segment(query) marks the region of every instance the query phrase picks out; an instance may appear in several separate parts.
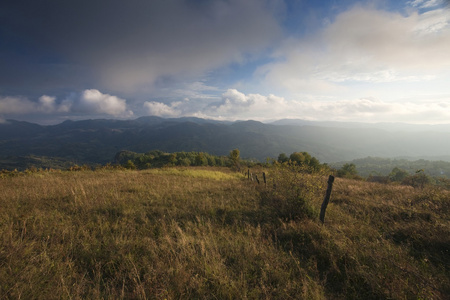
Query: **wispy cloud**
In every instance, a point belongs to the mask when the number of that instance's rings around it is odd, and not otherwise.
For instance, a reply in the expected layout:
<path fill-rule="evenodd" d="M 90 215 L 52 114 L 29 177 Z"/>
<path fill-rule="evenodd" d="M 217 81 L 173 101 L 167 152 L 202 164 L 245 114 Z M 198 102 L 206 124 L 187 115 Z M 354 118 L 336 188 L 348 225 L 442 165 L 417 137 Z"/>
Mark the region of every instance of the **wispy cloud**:
<path fill-rule="evenodd" d="M 44 95 L 39 98 L 37 102 L 30 101 L 30 100 L 24 97 L 10 97 L 12 96 L 4 97 L 0 97 L 0 114 L 7 114 L 20 115 L 34 113 L 39 113 L 48 114 L 58 112 L 64 112 L 65 110 L 64 106 L 57 105 L 55 101 L 57 98 L 45 95 Z"/>
<path fill-rule="evenodd" d="M 429 8 L 436 7 L 442 5 L 444 1 L 442 0 L 415 0 L 411 1 L 408 1 L 408 4 L 414 7 L 425 8 Z"/>

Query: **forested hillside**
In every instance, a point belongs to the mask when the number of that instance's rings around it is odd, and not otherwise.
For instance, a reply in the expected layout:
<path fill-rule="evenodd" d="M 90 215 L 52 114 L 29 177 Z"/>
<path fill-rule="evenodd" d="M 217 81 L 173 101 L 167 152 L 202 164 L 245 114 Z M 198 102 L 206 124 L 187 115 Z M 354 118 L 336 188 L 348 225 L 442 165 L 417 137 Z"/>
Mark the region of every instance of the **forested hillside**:
<path fill-rule="evenodd" d="M 392 131 L 376 128 L 366 128 L 328 127 L 305 125 L 281 125 L 265 124 L 254 121 L 247 121 L 231 123 L 194 118 L 164 119 L 156 117 L 145 117 L 134 120 L 100 120 L 66 121 L 58 125 L 46 126 L 10 120 L 0 124 L 0 161 L 19 162 L 21 157 L 46 157 L 78 164 L 104 164 L 112 161 L 116 153 L 125 150 L 141 153 L 156 150 L 167 152 L 197 151 L 219 156 L 228 154 L 230 150 L 238 148 L 243 158 L 254 159 L 264 162 L 268 158 L 275 158 L 281 153 L 292 153 L 298 151 L 305 151 L 316 157 L 322 162 L 329 163 L 371 156 L 395 158 L 394 157 L 426 158 L 433 160 L 449 160 L 448 151 L 450 147 L 450 132 L 436 130 L 424 132 Z M 14 167 L 11 163 L 0 167 Z M 21 167 L 20 161 L 16 166 Z"/>

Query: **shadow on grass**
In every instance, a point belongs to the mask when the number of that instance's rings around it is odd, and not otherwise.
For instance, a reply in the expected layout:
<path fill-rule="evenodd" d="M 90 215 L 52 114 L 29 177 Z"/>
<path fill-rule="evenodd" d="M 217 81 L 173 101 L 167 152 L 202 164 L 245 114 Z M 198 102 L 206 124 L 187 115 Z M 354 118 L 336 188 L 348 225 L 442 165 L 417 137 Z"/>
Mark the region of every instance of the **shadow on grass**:
<path fill-rule="evenodd" d="M 318 218 L 318 213 L 311 207 L 307 201 L 300 197 L 288 200 L 262 192 L 259 208 L 254 210 L 236 210 L 216 209 L 208 216 L 214 221 L 227 226 L 244 226 L 248 224 L 261 227 L 267 238 L 271 240 L 277 248 L 294 257 L 300 261 L 310 277 L 320 281 L 329 295 L 339 295 L 347 299 L 386 299 L 387 297 L 380 288 L 375 286 L 364 276 L 358 273 L 358 267 L 354 259 L 339 250 L 333 242 L 326 239 L 320 231 L 320 227 L 313 227 L 302 231 L 297 228 L 287 227 L 282 225 L 291 222 L 301 222 L 307 219 L 313 220 Z"/>

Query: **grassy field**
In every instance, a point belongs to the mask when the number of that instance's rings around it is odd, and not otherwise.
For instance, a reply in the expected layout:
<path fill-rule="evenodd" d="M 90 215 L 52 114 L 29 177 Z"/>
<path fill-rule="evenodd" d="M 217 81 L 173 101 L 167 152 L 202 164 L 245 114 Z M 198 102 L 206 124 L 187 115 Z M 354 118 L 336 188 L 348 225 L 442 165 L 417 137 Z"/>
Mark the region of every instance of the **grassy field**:
<path fill-rule="evenodd" d="M 168 168 L 141 171 L 119 170 L 43 171 L 0 178 L 0 299 L 316 299 L 446 299 L 450 293 L 450 191 L 430 187 L 415 189 L 406 186 L 372 183 L 336 178 L 323 226 L 317 218 L 325 191 L 327 177 L 275 169 L 266 170 L 268 181 L 267 186 L 246 180 L 246 176 L 226 169 L 202 168 Z"/>

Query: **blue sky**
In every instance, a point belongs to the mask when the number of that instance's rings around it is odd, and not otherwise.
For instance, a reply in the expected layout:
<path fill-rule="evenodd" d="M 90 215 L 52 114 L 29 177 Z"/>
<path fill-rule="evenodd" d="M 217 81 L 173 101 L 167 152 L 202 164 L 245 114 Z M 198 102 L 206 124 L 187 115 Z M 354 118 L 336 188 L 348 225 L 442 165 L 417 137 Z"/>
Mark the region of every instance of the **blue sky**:
<path fill-rule="evenodd" d="M 376 1 L 324 0 L 313 1 L 263 0 L 145 0 L 16 1 L 4 0 L 0 5 L 0 122 L 10 119 L 24 120 L 44 124 L 54 124 L 69 119 L 109 118 L 126 119 L 149 115 L 168 117 L 192 116 L 224 120 L 239 120 L 250 119 L 264 121 L 287 118 L 366 122 L 398 122 L 432 124 L 450 123 L 450 10 L 447 0 Z"/>

